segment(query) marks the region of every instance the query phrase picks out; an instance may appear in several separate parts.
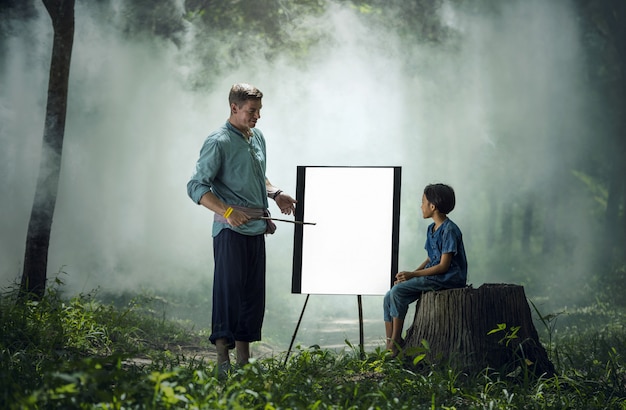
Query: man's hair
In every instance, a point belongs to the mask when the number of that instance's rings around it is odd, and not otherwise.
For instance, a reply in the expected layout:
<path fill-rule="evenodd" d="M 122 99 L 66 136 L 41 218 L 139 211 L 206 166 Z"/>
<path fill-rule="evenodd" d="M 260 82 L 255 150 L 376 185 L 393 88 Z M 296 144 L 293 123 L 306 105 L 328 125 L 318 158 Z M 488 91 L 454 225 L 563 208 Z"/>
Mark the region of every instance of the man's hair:
<path fill-rule="evenodd" d="M 438 183 L 436 184 L 430 184 L 425 187 L 424 194 L 427 200 L 431 203 L 443 214 L 447 214 L 453 210 L 455 206 L 455 194 L 453 188 L 444 184 Z"/>
<path fill-rule="evenodd" d="M 263 96 L 263 93 L 255 87 L 249 84 L 245 83 L 237 83 L 232 86 L 229 95 L 229 105 L 235 103 L 239 107 L 243 106 L 247 100 L 261 100 Z"/>

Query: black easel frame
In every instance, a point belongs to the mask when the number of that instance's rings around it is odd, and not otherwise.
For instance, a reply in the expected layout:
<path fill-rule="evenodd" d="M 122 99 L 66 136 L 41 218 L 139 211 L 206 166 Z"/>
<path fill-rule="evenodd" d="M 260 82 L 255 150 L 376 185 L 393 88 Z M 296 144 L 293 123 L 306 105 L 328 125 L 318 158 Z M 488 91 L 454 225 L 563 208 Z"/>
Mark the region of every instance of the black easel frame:
<path fill-rule="evenodd" d="M 359 350 L 362 359 L 365 355 L 364 342 L 364 329 L 363 318 L 362 299 L 362 295 L 357 295 L 358 312 L 359 326 Z M 286 366 L 291 351 L 294 343 L 297 336 L 298 331 L 303 318 L 304 313 L 309 300 L 310 294 L 307 294 L 300 316 L 293 334 L 291 340 L 288 350 L 285 357 L 284 365 Z"/>

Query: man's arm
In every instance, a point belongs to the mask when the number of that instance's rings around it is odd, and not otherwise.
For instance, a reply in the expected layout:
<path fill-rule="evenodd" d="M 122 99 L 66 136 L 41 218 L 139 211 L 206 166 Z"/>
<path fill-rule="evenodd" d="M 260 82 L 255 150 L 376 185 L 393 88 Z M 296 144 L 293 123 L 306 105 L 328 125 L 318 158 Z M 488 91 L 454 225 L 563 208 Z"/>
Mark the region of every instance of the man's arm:
<path fill-rule="evenodd" d="M 210 191 L 204 194 L 200 199 L 200 204 L 210 210 L 220 215 L 225 215 L 230 207 L 226 204 L 225 204 Z M 228 222 L 231 226 L 238 226 L 244 224 L 248 222 L 250 218 L 244 213 L 240 211 L 233 209 L 227 217 L 225 217 Z"/>
<path fill-rule="evenodd" d="M 265 180 L 266 189 L 268 197 L 274 199 L 281 212 L 288 215 L 295 214 L 295 204 L 298 202 L 290 196 L 284 193 L 283 191 L 272 185 L 267 177 Z"/>

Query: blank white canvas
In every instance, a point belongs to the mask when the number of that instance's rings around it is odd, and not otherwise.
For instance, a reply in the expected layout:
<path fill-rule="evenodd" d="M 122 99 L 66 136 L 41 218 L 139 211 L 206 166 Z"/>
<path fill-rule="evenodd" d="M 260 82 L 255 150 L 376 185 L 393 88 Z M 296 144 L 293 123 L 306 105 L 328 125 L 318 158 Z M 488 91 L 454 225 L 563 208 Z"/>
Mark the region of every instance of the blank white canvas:
<path fill-rule="evenodd" d="M 392 252 L 394 189 L 394 168 L 311 167 L 306 169 L 304 220 L 317 223 L 303 229 L 302 254 L 301 293 L 310 294 L 374 295 L 384 295 L 390 287 Z"/>

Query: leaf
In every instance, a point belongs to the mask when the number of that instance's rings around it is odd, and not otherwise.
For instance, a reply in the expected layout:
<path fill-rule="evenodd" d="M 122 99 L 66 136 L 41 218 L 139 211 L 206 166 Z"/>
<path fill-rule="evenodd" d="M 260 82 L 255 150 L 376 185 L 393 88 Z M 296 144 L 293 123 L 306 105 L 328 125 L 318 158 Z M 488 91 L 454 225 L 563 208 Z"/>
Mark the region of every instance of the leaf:
<path fill-rule="evenodd" d="M 424 354 L 417 355 L 413 360 L 413 365 L 416 365 L 426 357 L 426 354 L 422 353 Z"/>
<path fill-rule="evenodd" d="M 506 323 L 500 323 L 502 324 L 497 324 L 497 328 L 495 329 L 493 329 L 486 334 L 489 335 L 505 330 L 507 326 Z"/>

